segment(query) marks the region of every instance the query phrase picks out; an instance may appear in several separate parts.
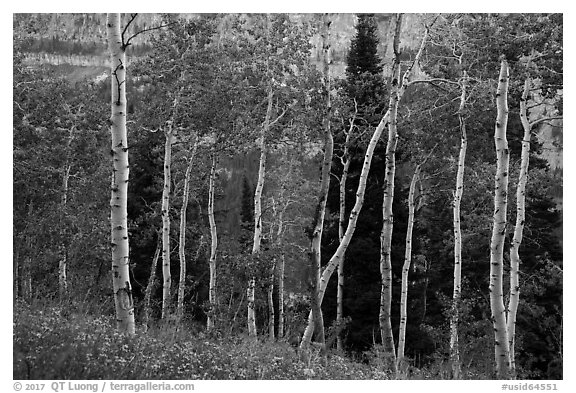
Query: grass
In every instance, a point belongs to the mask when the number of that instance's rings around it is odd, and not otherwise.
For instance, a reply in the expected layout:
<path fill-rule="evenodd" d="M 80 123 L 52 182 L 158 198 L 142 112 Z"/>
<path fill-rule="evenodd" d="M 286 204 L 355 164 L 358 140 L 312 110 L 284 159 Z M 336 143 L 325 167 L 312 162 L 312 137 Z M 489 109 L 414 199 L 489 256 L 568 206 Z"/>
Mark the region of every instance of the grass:
<path fill-rule="evenodd" d="M 387 375 L 374 366 L 358 363 L 338 355 L 329 356 L 327 365 L 323 366 L 317 354 L 312 356 L 309 362 L 302 362 L 294 349 L 288 343 L 252 341 L 242 337 L 220 338 L 209 337 L 206 333 L 172 326 L 156 327 L 144 332 L 139 330 L 134 338 L 117 332 L 112 317 L 90 315 L 64 306 L 31 307 L 18 304 L 14 309 L 13 334 L 13 379 L 112 379 L 119 380 L 132 379 L 215 380 L 330 379 L 388 379 Z"/>

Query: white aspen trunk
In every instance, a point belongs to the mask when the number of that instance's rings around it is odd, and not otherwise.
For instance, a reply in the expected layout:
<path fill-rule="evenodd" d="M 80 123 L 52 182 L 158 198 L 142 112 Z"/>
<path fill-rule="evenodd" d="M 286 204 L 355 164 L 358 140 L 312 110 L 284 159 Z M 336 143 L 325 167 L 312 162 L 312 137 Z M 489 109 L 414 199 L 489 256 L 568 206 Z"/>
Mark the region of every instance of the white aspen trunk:
<path fill-rule="evenodd" d="M 274 261 L 271 269 L 269 278 L 270 282 L 267 289 L 268 311 L 268 325 L 269 339 L 274 342 L 275 336 L 275 313 L 273 300 L 274 280 L 276 266 L 276 262 Z"/>
<path fill-rule="evenodd" d="M 371 139 L 367 148 L 356 194 L 356 199 L 355 204 L 350 214 L 347 227 L 342 240 L 337 249 L 324 269 L 321 276 L 319 290 L 320 301 L 322 301 L 329 279 L 341 260 L 350 242 L 356 227 L 357 220 L 361 210 L 363 203 L 366 185 L 367 177 L 369 171 L 374 150 L 383 130 L 386 126 L 388 121 L 388 111 L 382 118 Z M 310 341 L 314 330 L 311 312 L 310 312 L 307 326 L 302 339 Z"/>
<path fill-rule="evenodd" d="M 395 56 L 393 68 L 389 106 L 390 120 L 388 126 L 388 136 L 385 159 L 385 175 L 383 189 L 383 203 L 382 207 L 383 221 L 380 239 L 381 245 L 380 258 L 381 288 L 379 318 L 380 331 L 385 361 L 392 371 L 397 372 L 397 366 L 391 320 L 392 280 L 391 245 L 393 226 L 393 216 L 392 205 L 394 194 L 395 162 L 395 155 L 398 136 L 397 131 L 397 109 L 401 97 L 400 88 L 407 85 L 400 82 L 400 65 L 399 36 L 403 17 L 400 13 L 397 17 L 395 38 L 393 45 Z"/>
<path fill-rule="evenodd" d="M 166 319 L 170 313 L 171 293 L 171 269 L 170 256 L 171 252 L 170 247 L 170 202 L 171 180 L 171 163 L 172 147 L 174 140 L 174 132 L 172 126 L 174 124 L 169 124 L 165 132 L 165 145 L 164 168 L 164 182 L 162 198 L 162 221 L 163 225 L 162 232 L 162 242 L 163 246 L 162 251 L 163 294 L 162 301 L 162 313 L 161 318 Z"/>
<path fill-rule="evenodd" d="M 320 288 L 321 274 L 321 243 L 327 198 L 328 194 L 333 148 L 333 138 L 328 125 L 326 133 L 325 148 L 320 189 L 310 240 L 311 242 L 309 255 L 312 269 L 312 316 L 313 322 L 316 328 L 317 341 L 322 345 L 322 353 L 325 354 L 325 339 L 324 324 L 321 306 L 323 295 Z M 312 335 L 304 337 L 300 345 L 300 349 L 306 349 L 310 343 Z"/>
<path fill-rule="evenodd" d="M 312 288 L 311 299 L 312 317 L 315 327 L 317 340 L 321 346 L 321 352 L 324 362 L 326 362 L 326 347 L 323 316 L 321 308 L 320 288 L 321 270 L 321 244 L 329 185 L 334 143 L 331 131 L 330 116 L 331 106 L 329 66 L 329 52 L 330 48 L 328 39 L 330 22 L 326 14 L 323 17 L 323 26 L 322 33 L 324 86 L 326 94 L 326 104 L 324 154 L 322 166 L 320 186 L 314 218 L 311 224 L 309 257 L 311 265 L 311 278 Z M 304 338 L 300 345 L 300 349 L 304 350 L 308 349 L 312 336 Z"/>
<path fill-rule="evenodd" d="M 278 338 L 284 338 L 284 322 L 285 318 L 284 309 L 284 285 L 285 263 L 285 257 L 284 253 L 282 253 L 279 264 L 278 269 L 278 320 Z"/>
<path fill-rule="evenodd" d="M 497 163 L 495 181 L 493 227 L 490 249 L 490 292 L 491 318 L 493 322 L 495 338 L 495 351 L 496 373 L 498 379 L 508 379 L 510 375 L 510 353 L 503 294 L 503 252 L 506 229 L 506 224 L 509 160 L 509 152 L 506 134 L 508 115 L 508 105 L 507 100 L 509 72 L 507 62 L 502 59 L 496 96 L 497 110 L 497 116 L 494 135 Z"/>
<path fill-rule="evenodd" d="M 356 200 L 353 208 L 350 214 L 346 231 L 337 249 L 326 266 L 321 276 L 320 285 L 320 302 L 322 301 L 326 287 L 330 278 L 343 256 L 350 242 L 354 232 L 359 214 L 362 208 L 368 172 L 370 168 L 374 150 L 376 145 L 380 138 L 385 127 L 388 125 L 390 116 L 390 109 L 383 116 L 372 137 L 367 147 L 356 194 Z M 409 83 L 408 82 L 413 68 L 420 58 L 422 54 L 428 35 L 428 30 L 426 30 L 421 45 L 413 63 L 404 74 L 403 82 L 398 93 L 399 98 L 402 97 Z M 303 338 L 309 340 L 315 329 L 310 312 L 308 320 L 308 324 L 304 333 Z M 400 35 L 401 18 L 399 18 L 394 38 L 395 42 L 395 48 L 398 48 Z M 392 356 L 396 357 L 394 351 Z M 393 363 L 394 368 L 396 363 Z"/>
<path fill-rule="evenodd" d="M 189 197 L 190 179 L 192 168 L 195 162 L 194 160 L 197 148 L 197 138 L 194 134 L 194 141 L 190 157 L 188 159 L 188 163 L 184 179 L 183 195 L 182 200 L 182 205 L 180 213 L 179 244 L 179 254 L 180 270 L 177 305 L 177 315 L 180 321 L 184 314 L 184 299 L 185 293 L 186 267 L 185 249 L 186 239 L 186 214 Z"/>
<path fill-rule="evenodd" d="M 450 356 L 453 379 L 460 379 L 461 365 L 459 351 L 458 329 L 461 294 L 461 269 L 462 259 L 461 255 L 462 247 L 462 242 L 460 208 L 463 193 L 465 161 L 467 146 L 466 126 L 463 114 L 466 98 L 466 90 L 467 76 L 464 71 L 461 88 L 461 96 L 458 115 L 459 119 L 461 138 L 457 173 L 456 178 L 456 184 L 453 201 L 453 219 L 454 241 L 454 270 L 452 306 L 450 322 Z"/>
<path fill-rule="evenodd" d="M 266 137 L 269 129 L 272 109 L 273 97 L 273 93 L 272 88 L 269 88 L 267 100 L 268 102 L 266 115 L 260 138 L 260 148 L 261 150 L 257 183 L 255 191 L 254 202 L 254 216 L 255 224 L 252 253 L 255 254 L 259 252 L 262 238 L 262 195 L 265 178 L 267 154 Z M 247 313 L 248 333 L 250 337 L 257 337 L 255 309 L 255 276 L 249 280 L 247 291 Z"/>
<path fill-rule="evenodd" d="M 395 163 L 395 154 L 398 136 L 397 133 L 397 108 L 399 100 L 397 88 L 392 90 L 389 109 L 390 115 L 389 130 L 386 154 L 386 169 L 384 182 L 383 215 L 383 224 L 381 234 L 381 245 L 380 268 L 382 284 L 381 285 L 381 294 L 379 319 L 384 355 L 393 366 L 394 370 L 396 365 L 394 342 L 391 321 L 392 279 L 391 244 L 393 225 L 393 220 L 392 205 L 394 193 Z M 400 72 L 398 64 L 392 77 L 399 81 Z"/>
<path fill-rule="evenodd" d="M 33 295 L 32 284 L 31 272 L 32 264 L 32 237 L 27 233 L 25 239 L 26 248 L 27 252 L 22 265 L 21 274 L 21 292 L 22 298 L 26 303 L 30 304 L 32 300 L 32 293 Z M 29 212 L 29 216 L 30 218 L 32 209 L 30 207 Z"/>
<path fill-rule="evenodd" d="M 149 322 L 151 310 L 150 309 L 150 304 L 152 295 L 156 282 L 156 273 L 158 260 L 162 249 L 162 241 L 161 236 L 162 235 L 158 234 L 158 238 L 156 250 L 154 254 L 151 266 L 150 271 L 149 279 L 145 291 L 144 303 L 143 318 L 143 326 L 146 331 L 149 327 Z"/>
<path fill-rule="evenodd" d="M 126 126 L 126 58 L 120 24 L 120 13 L 109 13 L 107 17 L 107 31 L 111 65 L 111 115 L 110 119 L 112 140 L 111 147 L 113 162 L 113 169 L 111 185 L 111 233 L 112 267 L 113 288 L 115 303 L 117 326 L 119 330 L 131 334 L 135 334 L 134 308 L 129 273 L 129 253 L 127 211 L 127 196 L 129 173 L 127 133 Z"/>
<path fill-rule="evenodd" d="M 214 201 L 216 176 L 217 158 L 215 152 L 212 155 L 212 162 L 209 181 L 208 213 L 211 237 L 211 243 L 209 265 L 210 276 L 209 281 L 209 301 L 210 307 L 207 318 L 207 330 L 213 329 L 215 325 L 216 295 L 216 259 L 218 242 L 217 231 L 214 215 Z"/>
<path fill-rule="evenodd" d="M 407 316 L 408 281 L 408 277 L 412 258 L 412 236 L 415 219 L 415 202 L 414 197 L 416 184 L 419 179 L 421 165 L 417 165 L 412 178 L 409 190 L 408 201 L 409 212 L 405 246 L 405 257 L 402 272 L 400 314 L 399 335 L 398 342 L 397 369 L 403 369 L 404 363 L 405 339 L 406 334 Z"/>
<path fill-rule="evenodd" d="M 516 318 L 519 302 L 520 290 L 519 275 L 521 260 L 519 254 L 519 249 L 522 242 L 524 223 L 525 225 L 525 196 L 528 177 L 530 147 L 531 131 L 531 126 L 528 119 L 527 108 L 527 103 L 530 86 L 530 79 L 526 78 L 524 86 L 524 90 L 520 102 L 520 117 L 524 132 L 522 143 L 520 171 L 516 193 L 517 211 L 513 240 L 510 249 L 510 292 L 508 308 L 507 323 L 508 336 L 510 355 L 510 364 L 511 376 L 515 377 L 516 372 L 515 355 L 515 330 Z"/>
<path fill-rule="evenodd" d="M 346 195 L 346 187 L 347 177 L 350 165 L 349 146 L 351 135 L 352 134 L 357 113 L 357 108 L 350 125 L 350 129 L 347 131 L 342 158 L 343 169 L 339 185 L 339 242 L 342 242 L 345 231 L 345 217 Z M 339 262 L 337 275 L 338 279 L 337 286 L 337 304 L 336 325 L 338 325 L 336 342 L 337 342 L 337 351 L 343 351 L 343 345 L 341 333 L 342 329 L 343 313 L 344 279 L 344 270 L 345 252 Z"/>
<path fill-rule="evenodd" d="M 59 281 L 59 290 L 60 298 L 63 299 L 68 296 L 67 268 L 68 256 L 68 249 L 65 238 L 66 236 L 63 230 L 60 248 L 60 256 L 58 273 Z M 71 130 L 67 148 L 67 160 L 63 173 L 62 195 L 61 200 L 61 214 L 65 217 L 67 208 L 68 189 L 71 167 L 69 163 L 69 149 L 73 135 Z"/>

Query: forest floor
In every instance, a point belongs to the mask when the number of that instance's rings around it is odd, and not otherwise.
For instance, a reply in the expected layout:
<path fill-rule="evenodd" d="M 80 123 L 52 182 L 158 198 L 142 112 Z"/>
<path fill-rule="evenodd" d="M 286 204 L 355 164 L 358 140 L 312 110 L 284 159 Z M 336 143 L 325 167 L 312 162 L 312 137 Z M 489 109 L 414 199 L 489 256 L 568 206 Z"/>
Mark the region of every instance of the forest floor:
<path fill-rule="evenodd" d="M 18 304 L 14 306 L 13 331 L 13 378 L 30 380 L 55 379 L 93 379 L 138 380 L 142 379 L 183 380 L 220 380 L 243 379 L 253 380 L 290 379 L 388 379 L 387 374 L 372 366 L 341 356 L 331 354 L 325 367 L 317 353 L 312 355 L 309 362 L 301 361 L 295 349 L 286 342 L 253 341 L 245 337 L 218 338 L 209 336 L 203 332 L 195 332 L 173 326 L 154 327 L 145 332 L 137 328 L 137 335 L 133 337 L 119 333 L 115 328 L 113 318 L 108 316 L 95 316 L 58 305 L 53 306 L 33 307 Z"/>
<path fill-rule="evenodd" d="M 145 331 L 138 326 L 136 337 L 117 332 L 112 316 L 95 316 L 78 307 L 58 305 L 28 306 L 18 303 L 14 306 L 13 329 L 13 378 L 27 380 L 62 379 L 167 380 L 270 380 L 285 379 L 294 380 L 315 379 L 330 380 L 353 379 L 394 379 L 393 375 L 383 371 L 382 363 L 375 355 L 368 363 L 330 352 L 325 366 L 318 352 L 313 352 L 309 361 L 303 361 L 292 346 L 283 341 L 251 340 L 244 336 L 221 338 L 173 325 L 156 326 Z M 409 379 L 443 379 L 447 376 L 430 370 L 411 370 Z"/>

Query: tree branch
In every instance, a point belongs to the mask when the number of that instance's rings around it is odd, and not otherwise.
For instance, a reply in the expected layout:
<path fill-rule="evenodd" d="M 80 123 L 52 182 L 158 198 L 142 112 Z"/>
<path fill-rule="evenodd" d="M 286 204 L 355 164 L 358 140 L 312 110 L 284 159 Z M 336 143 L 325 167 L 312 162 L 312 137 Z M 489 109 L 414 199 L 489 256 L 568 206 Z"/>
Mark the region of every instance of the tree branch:
<path fill-rule="evenodd" d="M 530 127 L 532 127 L 542 122 L 546 122 L 552 120 L 564 119 L 563 118 L 563 116 L 552 116 L 548 117 L 544 117 L 536 120 L 530 123 Z"/>
<path fill-rule="evenodd" d="M 122 33 L 122 48 L 125 50 L 130 44 L 131 46 L 131 40 L 132 40 L 139 35 L 145 32 L 150 32 L 148 31 L 156 30 L 176 24 L 178 22 L 172 22 L 165 24 L 144 29 L 137 32 L 131 36 L 126 40 L 124 40 L 125 33 L 126 33 L 129 26 L 134 20 L 138 14 L 131 14 L 131 18 L 129 21 L 126 25 Z"/>

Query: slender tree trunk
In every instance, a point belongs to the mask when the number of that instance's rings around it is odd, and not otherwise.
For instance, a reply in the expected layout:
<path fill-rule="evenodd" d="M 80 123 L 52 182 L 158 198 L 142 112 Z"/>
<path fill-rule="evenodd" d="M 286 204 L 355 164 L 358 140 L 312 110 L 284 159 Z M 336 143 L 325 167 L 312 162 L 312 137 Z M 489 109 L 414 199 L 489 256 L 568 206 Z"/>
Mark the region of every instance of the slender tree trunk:
<path fill-rule="evenodd" d="M 408 201 L 409 210 L 405 249 L 405 257 L 402 272 L 401 297 L 400 310 L 400 319 L 398 345 L 397 368 L 403 370 L 404 362 L 405 341 L 407 320 L 408 277 L 411 264 L 412 256 L 412 235 L 415 219 L 415 188 L 420 175 L 421 165 L 417 165 L 412 178 L 409 190 Z"/>
<path fill-rule="evenodd" d="M 212 162 L 209 183 L 208 214 L 211 237 L 211 243 L 209 265 L 210 274 L 209 285 L 209 309 L 207 321 L 207 329 L 210 330 L 214 328 L 215 324 L 215 315 L 217 303 L 216 294 L 216 259 L 218 242 L 217 231 L 214 215 L 214 201 L 216 176 L 217 158 L 215 152 L 212 155 Z"/>
<path fill-rule="evenodd" d="M 527 103 L 530 86 L 530 79 L 526 78 L 524 86 L 524 90 L 520 102 L 520 116 L 524 131 L 524 135 L 522 143 L 520 171 L 516 193 L 517 207 L 517 213 L 514 234 L 510 250 L 510 292 L 508 308 L 507 323 L 508 336 L 510 355 L 510 364 L 511 376 L 515 377 L 516 372 L 515 355 L 515 326 L 520 294 L 519 273 L 521 260 L 519 254 L 519 249 L 522 242 L 524 224 L 525 222 L 525 196 L 528 177 L 530 147 L 531 131 L 531 126 L 528 119 L 527 108 Z"/>
<path fill-rule="evenodd" d="M 390 109 L 383 116 L 372 137 L 367 147 L 356 194 L 356 201 L 350 214 L 346 231 L 340 244 L 323 271 L 321 277 L 319 290 L 320 294 L 320 302 L 322 301 L 326 287 L 331 276 L 334 271 L 339 264 L 350 242 L 356 227 L 357 220 L 363 204 L 367 178 L 371 163 L 375 147 L 380 138 L 385 127 L 388 125 L 390 117 Z M 422 54 L 428 35 L 428 30 L 426 30 L 422 43 L 413 63 L 406 71 L 398 93 L 399 98 L 402 97 L 408 85 L 413 68 L 418 62 Z M 303 340 L 309 340 L 313 333 L 314 329 L 311 313 L 310 312 L 307 326 L 303 336 Z M 401 18 L 399 18 L 394 38 L 395 42 L 395 48 L 398 48 L 400 36 L 400 32 Z M 393 362 L 394 368 L 396 363 Z"/>
<path fill-rule="evenodd" d="M 461 140 L 456 181 L 456 187 L 454 192 L 453 205 L 454 254 L 454 270 L 453 293 L 452 306 L 450 322 L 450 355 L 453 379 L 460 379 L 461 365 L 459 350 L 458 329 L 461 295 L 461 269 L 462 259 L 461 255 L 462 247 L 462 242 L 460 208 L 463 193 L 465 161 L 467 146 L 466 126 L 463 113 L 466 99 L 466 91 L 467 77 L 465 72 L 461 87 L 461 96 L 458 115 L 460 124 Z"/>
<path fill-rule="evenodd" d="M 162 304 L 162 313 L 161 318 L 166 319 L 170 313 L 171 293 L 171 268 L 170 257 L 171 253 L 170 246 L 170 203 L 171 181 L 171 163 L 172 147 L 174 140 L 174 134 L 172 124 L 169 124 L 165 132 L 165 146 L 164 169 L 164 182 L 162 198 L 162 221 L 163 225 L 162 232 L 162 242 L 163 246 L 162 253 L 163 291 Z"/>
<path fill-rule="evenodd" d="M 381 245 L 380 266 L 382 285 L 379 319 L 384 355 L 393 371 L 397 373 L 397 365 L 391 321 L 392 279 L 391 245 L 393 230 L 393 212 L 392 207 L 394 195 L 394 183 L 396 166 L 395 157 L 398 137 L 397 130 L 397 115 L 399 103 L 410 83 L 409 81 L 414 66 L 419 60 L 425 47 L 428 35 L 428 27 L 426 30 L 419 49 L 413 63 L 405 72 L 400 81 L 400 64 L 399 39 L 402 22 L 402 17 L 400 13 L 397 17 L 395 37 L 393 45 L 395 56 L 392 75 L 391 91 L 388 111 L 390 116 L 388 138 L 386 150 L 386 168 L 383 189 L 383 203 L 382 207 L 383 217 L 383 224 L 381 234 Z"/>
<path fill-rule="evenodd" d="M 383 217 L 383 222 L 380 240 L 381 240 L 380 270 L 381 274 L 381 288 L 379 321 L 381 337 L 385 359 L 393 371 L 397 372 L 395 351 L 391 320 L 392 278 L 391 247 L 391 243 L 393 228 L 393 218 L 392 205 L 394 194 L 395 162 L 395 157 L 397 141 L 397 111 L 400 98 L 400 64 L 399 37 L 402 21 L 402 17 L 400 13 L 397 18 L 394 45 L 395 60 L 394 60 L 389 107 L 390 120 L 388 126 L 388 138 L 386 150 L 386 168 L 383 189 L 383 203 L 382 207 Z"/>
<path fill-rule="evenodd" d="M 270 282 L 267 289 L 268 311 L 268 324 L 269 340 L 274 342 L 275 338 L 275 314 L 273 298 L 274 284 L 275 273 L 276 267 L 276 261 L 274 260 L 272 265 L 270 269 L 270 274 L 269 278 Z"/>
<path fill-rule="evenodd" d="M 151 301 L 152 293 L 155 287 L 156 283 L 156 273 L 158 260 L 162 249 L 162 238 L 159 232 L 158 235 L 157 246 L 153 257 L 148 282 L 145 291 L 143 317 L 143 326 L 146 331 L 149 327 L 149 322 L 151 311 L 150 305 Z"/>
<path fill-rule="evenodd" d="M 278 269 L 278 327 L 278 338 L 284 338 L 284 325 L 285 321 L 284 306 L 284 286 L 285 264 L 285 257 L 284 253 L 282 253 L 279 264 Z"/>
<path fill-rule="evenodd" d="M 262 238 L 262 194 L 265 180 L 267 153 L 266 138 L 269 129 L 272 109 L 273 97 L 273 93 L 272 88 L 269 88 L 267 102 L 268 100 L 267 110 L 265 119 L 261 134 L 260 147 L 261 151 L 258 175 L 258 179 L 255 191 L 254 202 L 254 216 L 255 224 L 252 253 L 255 254 L 259 252 Z M 248 333 L 250 337 L 257 337 L 255 309 L 255 290 L 256 280 L 254 276 L 249 281 L 247 291 L 247 298 L 248 302 L 247 309 L 247 313 Z"/>
<path fill-rule="evenodd" d="M 323 62 L 324 84 L 326 95 L 325 136 L 324 147 L 324 156 L 322 166 L 320 185 L 314 218 L 311 224 L 310 231 L 310 249 L 309 254 L 311 266 L 311 278 L 312 288 L 311 299 L 312 317 L 315 327 L 317 340 L 321 346 L 321 354 L 326 364 L 326 347 L 323 316 L 321 308 L 320 284 L 321 274 L 321 244 L 329 185 L 334 143 L 331 131 L 330 117 L 331 107 L 329 65 L 329 52 L 330 48 L 328 39 L 330 21 L 326 14 L 323 17 L 322 39 L 323 43 Z M 300 345 L 300 350 L 307 350 L 310 343 L 311 335 L 309 339 L 303 340 Z"/>
<path fill-rule="evenodd" d="M 509 73 L 507 61 L 502 60 L 496 97 L 497 109 L 497 116 L 494 136 L 497 160 L 497 166 L 495 180 L 494 213 L 493 218 L 493 228 L 491 240 L 490 267 L 490 302 L 495 338 L 495 351 L 496 371 L 498 379 L 508 379 L 510 375 L 510 351 L 503 295 L 503 252 L 506 229 L 506 223 L 509 163 L 509 152 L 506 134 L 508 115 L 508 105 L 507 101 Z"/>
<path fill-rule="evenodd" d="M 32 237 L 27 233 L 25 237 L 26 251 L 27 251 L 22 265 L 21 272 L 21 292 L 22 298 L 26 303 L 30 304 L 32 300 L 33 289 L 32 288 L 32 260 L 33 244 Z"/>
<path fill-rule="evenodd" d="M 383 223 L 381 235 L 381 248 L 380 267 L 382 284 L 381 289 L 381 295 L 379 319 L 384 355 L 392 364 L 396 363 L 391 321 L 392 279 L 391 244 L 393 225 L 392 203 L 394 194 L 395 162 L 395 154 L 398 136 L 397 133 L 397 123 L 396 118 L 399 98 L 398 98 L 397 90 L 392 92 L 389 112 L 390 112 L 389 132 L 386 153 L 386 168 L 384 184 L 383 215 Z M 396 72 L 393 77 L 399 79 L 399 67 L 396 67 Z"/>
<path fill-rule="evenodd" d="M 343 167 L 339 185 L 339 242 L 342 242 L 345 232 L 346 187 L 347 178 L 350 164 L 350 158 L 349 149 L 350 139 L 352 134 L 357 113 L 357 107 L 353 118 L 350 123 L 350 128 L 346 134 L 346 138 L 344 144 L 344 150 L 341 159 Z M 343 351 L 343 347 L 341 331 L 343 327 L 343 307 L 344 285 L 344 270 L 345 252 L 339 262 L 337 275 L 338 279 L 337 288 L 337 307 L 336 322 L 338 334 L 336 339 L 338 351 Z"/>
<path fill-rule="evenodd" d="M 64 227 L 61 234 L 60 255 L 58 274 L 59 278 L 59 290 L 60 298 L 63 299 L 67 297 L 68 293 L 67 268 L 68 256 L 67 238 Z M 62 225 L 65 225 L 65 219 L 67 212 L 68 187 L 71 168 L 69 161 L 69 154 L 68 150 L 70 146 L 73 135 L 71 130 L 68 143 L 67 156 L 67 162 L 64 169 L 63 174 L 62 190 L 61 205 Z"/>
<path fill-rule="evenodd" d="M 185 294 L 186 268 L 185 248 L 186 240 L 186 214 L 189 197 L 190 179 L 191 172 L 195 162 L 194 160 L 197 148 L 197 138 L 194 134 L 194 141 L 190 157 L 188 159 L 188 163 L 184 179 L 184 185 L 182 203 L 180 214 L 179 253 L 180 270 L 177 305 L 177 315 L 180 321 L 184 314 L 184 298 Z"/>
<path fill-rule="evenodd" d="M 325 339 L 324 324 L 321 306 L 323 296 L 320 292 L 321 266 L 321 243 L 328 191 L 329 190 L 330 170 L 332 160 L 333 144 L 333 138 L 329 126 L 327 126 L 324 157 L 322 168 L 322 173 L 320 189 L 314 220 L 312 224 L 310 240 L 311 244 L 309 253 L 310 257 L 312 277 L 311 276 L 312 290 L 312 318 L 315 324 L 317 340 L 322 347 L 322 355 L 325 355 L 326 350 L 325 345 Z M 303 339 L 300 346 L 301 349 L 306 349 L 310 342 Z"/>
<path fill-rule="evenodd" d="M 135 334 L 134 310 L 129 273 L 129 252 L 127 214 L 127 194 L 129 174 L 127 133 L 126 126 L 126 61 L 125 48 L 121 31 L 119 13 L 107 14 L 107 30 L 111 64 L 111 115 L 110 119 L 112 140 L 111 147 L 113 162 L 113 169 L 111 185 L 111 236 L 113 288 L 115 303 L 117 326 L 119 330 L 131 334 Z"/>

